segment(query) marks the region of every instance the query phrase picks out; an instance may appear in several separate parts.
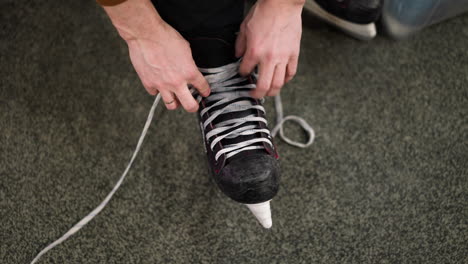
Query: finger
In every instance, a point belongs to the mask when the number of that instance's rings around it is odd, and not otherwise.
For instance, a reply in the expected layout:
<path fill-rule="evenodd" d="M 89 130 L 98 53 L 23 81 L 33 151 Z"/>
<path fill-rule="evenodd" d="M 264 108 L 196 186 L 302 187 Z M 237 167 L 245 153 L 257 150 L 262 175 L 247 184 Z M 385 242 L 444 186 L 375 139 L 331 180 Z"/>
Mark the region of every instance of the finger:
<path fill-rule="evenodd" d="M 242 57 L 244 55 L 246 47 L 246 39 L 245 35 L 241 29 L 237 37 L 235 47 L 235 56 L 238 58 Z"/>
<path fill-rule="evenodd" d="M 158 94 L 158 91 L 156 87 L 149 82 L 145 81 L 148 79 L 143 73 L 138 70 L 136 70 L 137 74 L 138 75 L 141 82 L 144 87 L 149 94 L 154 96 Z"/>
<path fill-rule="evenodd" d="M 150 95 L 155 96 L 158 94 L 158 90 L 154 87 L 144 83 L 142 83 L 146 90 Z"/>
<path fill-rule="evenodd" d="M 249 75 L 254 69 L 257 65 L 259 61 L 257 57 L 254 53 L 253 51 L 249 50 L 248 49 L 243 58 L 239 68 L 239 73 L 243 76 Z"/>
<path fill-rule="evenodd" d="M 285 82 L 285 77 L 286 65 L 284 64 L 277 64 L 275 68 L 274 75 L 273 75 L 271 87 L 267 94 L 269 96 L 274 96 L 278 94 Z"/>
<path fill-rule="evenodd" d="M 289 82 L 296 74 L 297 70 L 298 61 L 298 57 L 296 56 L 293 57 L 292 56 L 288 63 L 286 72 L 285 83 Z"/>
<path fill-rule="evenodd" d="M 175 99 L 176 108 L 180 108 L 178 107 L 182 105 L 181 104 L 176 96 Z"/>
<path fill-rule="evenodd" d="M 186 84 L 185 87 L 180 88 L 176 91 L 176 95 L 179 101 L 183 107 L 187 112 L 196 112 L 198 109 L 198 104 L 190 92 Z"/>
<path fill-rule="evenodd" d="M 250 94 L 255 98 L 260 98 L 264 97 L 269 90 L 271 85 L 272 80 L 274 71 L 275 69 L 275 65 L 270 62 L 266 61 L 259 64 L 259 72 L 257 84 L 256 89 Z"/>
<path fill-rule="evenodd" d="M 160 94 L 161 92 L 162 99 L 165 105 L 168 110 L 174 110 L 178 107 L 176 98 L 175 97 L 173 93 L 169 91 L 161 91 Z"/>
<path fill-rule="evenodd" d="M 210 96 L 209 95 L 211 90 L 207 81 L 199 71 L 197 69 L 197 73 L 193 79 L 194 80 L 189 80 L 189 83 L 197 89 L 200 94 L 204 97 Z"/>

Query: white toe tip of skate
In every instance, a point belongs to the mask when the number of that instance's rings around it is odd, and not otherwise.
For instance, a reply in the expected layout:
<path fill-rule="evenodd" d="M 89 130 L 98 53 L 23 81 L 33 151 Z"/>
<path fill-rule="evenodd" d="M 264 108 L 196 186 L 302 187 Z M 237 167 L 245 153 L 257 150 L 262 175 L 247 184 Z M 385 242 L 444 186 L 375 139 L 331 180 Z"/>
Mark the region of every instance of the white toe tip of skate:
<path fill-rule="evenodd" d="M 270 204 L 270 201 L 254 204 L 245 204 L 254 215 L 263 227 L 268 229 L 272 227 L 272 222 Z"/>
<path fill-rule="evenodd" d="M 375 23 L 363 24 L 359 24 L 348 21 L 338 17 L 328 12 L 319 5 L 314 1 L 306 1 L 305 8 L 311 12 L 315 15 L 333 25 L 341 29 L 356 38 L 363 40 L 369 40 L 375 37 L 377 34 Z"/>

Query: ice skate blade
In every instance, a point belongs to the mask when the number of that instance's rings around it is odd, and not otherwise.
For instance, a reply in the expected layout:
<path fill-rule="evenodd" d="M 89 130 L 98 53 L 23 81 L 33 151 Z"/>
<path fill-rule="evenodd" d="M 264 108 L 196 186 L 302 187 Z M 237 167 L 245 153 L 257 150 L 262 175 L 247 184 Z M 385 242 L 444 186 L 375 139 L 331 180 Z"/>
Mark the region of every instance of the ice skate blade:
<path fill-rule="evenodd" d="M 358 39 L 363 40 L 369 40 L 375 37 L 377 33 L 375 23 L 363 24 L 359 24 L 347 21 L 336 16 L 330 13 L 325 10 L 313 0 L 307 0 L 304 8 L 321 19 L 344 31 L 350 35 Z"/>
<path fill-rule="evenodd" d="M 268 229 L 272 227 L 272 220 L 271 216 L 270 201 L 272 200 L 270 200 L 265 202 L 254 204 L 245 204 L 248 208 L 254 215 L 256 218 L 264 228 Z"/>

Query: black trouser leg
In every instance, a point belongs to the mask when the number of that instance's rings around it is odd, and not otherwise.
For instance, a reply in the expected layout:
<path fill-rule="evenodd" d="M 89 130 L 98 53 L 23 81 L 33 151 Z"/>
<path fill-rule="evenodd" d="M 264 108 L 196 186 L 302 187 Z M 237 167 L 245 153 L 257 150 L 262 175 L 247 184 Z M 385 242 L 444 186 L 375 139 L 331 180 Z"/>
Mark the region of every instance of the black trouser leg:
<path fill-rule="evenodd" d="M 244 9 L 244 0 L 152 0 L 161 17 L 169 24 L 173 27 L 188 40 L 195 37 L 215 37 L 222 38 L 227 41 L 233 43 L 235 40 L 235 34 L 238 30 L 243 19 Z"/>

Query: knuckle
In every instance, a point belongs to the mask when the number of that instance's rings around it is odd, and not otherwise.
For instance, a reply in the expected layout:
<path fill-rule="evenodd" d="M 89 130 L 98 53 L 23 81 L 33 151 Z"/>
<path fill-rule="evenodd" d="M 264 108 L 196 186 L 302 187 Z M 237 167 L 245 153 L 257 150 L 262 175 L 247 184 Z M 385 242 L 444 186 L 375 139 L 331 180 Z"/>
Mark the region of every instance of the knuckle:
<path fill-rule="evenodd" d="M 247 66 L 244 64 L 239 67 L 239 72 L 245 74 L 247 73 Z"/>
<path fill-rule="evenodd" d="M 246 75 L 250 73 L 248 68 L 246 67 L 248 66 L 243 66 L 239 68 L 239 73 L 243 75 Z"/>
<path fill-rule="evenodd" d="M 267 94 L 270 96 L 276 96 L 279 92 L 279 90 L 272 90 Z"/>
<path fill-rule="evenodd" d="M 250 21 L 245 21 L 242 23 L 245 23 L 245 26 L 244 26 L 246 30 L 250 33 L 252 30 L 252 22 Z"/>
<path fill-rule="evenodd" d="M 296 75 L 297 69 L 293 68 L 288 68 L 287 71 L 287 75 L 291 77 Z"/>
<path fill-rule="evenodd" d="M 197 70 L 193 68 L 192 68 L 188 70 L 187 74 L 187 78 L 192 80 L 197 78 L 198 76 L 198 70 Z"/>
<path fill-rule="evenodd" d="M 292 52 L 283 50 L 284 51 L 281 51 L 280 50 L 279 55 L 284 62 L 287 63 L 291 57 Z"/>
<path fill-rule="evenodd" d="M 166 76 L 165 79 L 160 82 L 160 86 L 163 87 L 167 87 L 171 90 L 175 90 L 173 89 L 176 88 L 183 82 L 181 82 L 181 78 L 177 76 Z"/>
<path fill-rule="evenodd" d="M 252 47 L 250 48 L 250 52 L 249 53 L 251 58 L 253 59 L 257 59 L 260 55 L 261 51 L 260 52 L 260 48 L 253 46 L 255 47 Z"/>
<path fill-rule="evenodd" d="M 154 86 L 144 83 L 143 85 L 147 92 L 152 95 L 156 95 L 156 94 L 158 91 Z"/>
<path fill-rule="evenodd" d="M 180 92 L 184 90 L 184 87 L 180 84 L 182 84 L 182 82 L 174 80 L 175 81 L 172 81 L 167 85 L 172 88 L 170 90 L 177 92 Z"/>
<path fill-rule="evenodd" d="M 278 82 L 276 82 L 272 84 L 272 90 L 276 91 L 277 90 L 281 89 L 282 85 L 282 83 Z"/>
<path fill-rule="evenodd" d="M 265 57 L 266 59 L 272 61 L 270 60 L 274 60 L 277 56 L 277 53 L 275 51 L 269 50 L 270 51 L 266 52 Z"/>
<path fill-rule="evenodd" d="M 152 84 L 152 86 L 157 88 L 159 91 L 159 89 L 164 87 L 160 81 L 154 81 Z"/>
<path fill-rule="evenodd" d="M 267 91 L 268 89 L 267 85 L 263 82 L 262 82 L 258 84 L 257 85 L 257 90 L 262 91 Z"/>
<path fill-rule="evenodd" d="M 157 90 L 153 89 L 146 89 L 149 94 L 152 95 L 156 95 L 157 94 Z"/>
<path fill-rule="evenodd" d="M 180 84 L 182 83 L 179 79 L 175 79 L 171 81 L 170 84 L 171 86 L 176 88 L 177 89 L 181 89 L 181 88 Z"/>

